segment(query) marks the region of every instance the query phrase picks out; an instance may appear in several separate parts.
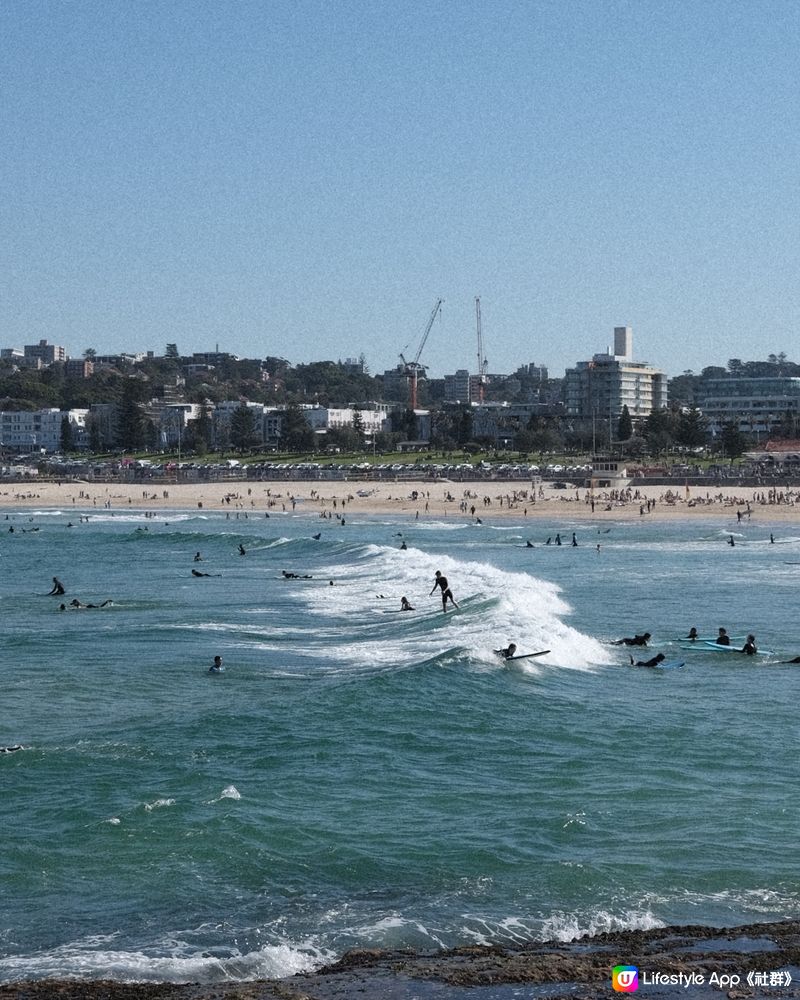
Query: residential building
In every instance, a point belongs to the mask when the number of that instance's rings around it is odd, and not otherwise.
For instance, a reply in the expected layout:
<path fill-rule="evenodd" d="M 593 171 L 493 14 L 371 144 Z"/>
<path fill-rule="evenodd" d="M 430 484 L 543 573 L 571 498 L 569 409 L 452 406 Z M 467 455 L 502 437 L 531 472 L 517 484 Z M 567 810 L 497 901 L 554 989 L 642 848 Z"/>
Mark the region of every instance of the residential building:
<path fill-rule="evenodd" d="M 704 379 L 698 385 L 695 395 L 695 404 L 707 420 L 711 435 L 719 434 L 725 423 L 733 423 L 739 431 L 752 435 L 757 439 L 762 436 L 766 438 L 774 427 L 791 423 L 797 430 L 800 414 L 800 378 L 785 376 L 760 378 L 741 378 L 735 377 Z"/>
<path fill-rule="evenodd" d="M 490 439 L 496 447 L 506 447 L 513 444 L 516 434 L 527 427 L 532 416 L 551 415 L 562 411 L 562 407 L 543 403 L 526 403 L 487 402 L 472 405 L 472 436 L 476 439 Z"/>
<path fill-rule="evenodd" d="M 358 410 L 354 407 L 342 408 L 316 407 L 304 408 L 304 415 L 309 424 L 315 432 L 323 434 L 332 429 L 350 428 L 354 426 L 356 411 L 360 414 L 362 428 L 366 437 L 372 437 L 375 433 L 389 429 L 389 413 L 391 408 L 381 404 L 372 403 L 366 408 Z"/>
<path fill-rule="evenodd" d="M 24 355 L 26 362 L 30 363 L 34 366 L 48 366 L 58 362 L 64 362 L 68 359 L 66 349 L 62 346 L 50 344 L 46 339 L 41 339 L 37 345 L 25 345 L 24 350 Z M 35 364 L 38 360 L 39 364 Z"/>
<path fill-rule="evenodd" d="M 159 436 L 162 446 L 169 448 L 180 446 L 189 421 L 197 419 L 200 415 L 200 404 L 185 403 L 171 403 L 163 407 L 160 412 L 158 426 Z"/>
<path fill-rule="evenodd" d="M 92 360 L 85 358 L 71 358 L 66 361 L 64 367 L 64 372 L 67 377 L 86 379 L 90 377 L 94 371 L 94 364 Z"/>
<path fill-rule="evenodd" d="M 467 369 L 459 369 L 453 374 L 444 376 L 444 402 L 460 402 L 465 404 L 469 404 L 473 398 L 472 387 L 472 377 Z"/>
<path fill-rule="evenodd" d="M 409 399 L 409 379 L 405 374 L 403 365 L 398 364 L 395 368 L 391 369 L 385 370 L 382 377 L 383 385 L 383 394 L 385 399 L 395 401 L 402 402 L 407 404 Z"/>
<path fill-rule="evenodd" d="M 76 449 L 86 448 L 88 444 L 86 425 L 87 409 L 74 409 L 63 411 L 56 408 L 48 408 L 34 411 L 4 411 L 0 413 L 0 448 L 7 451 L 24 452 L 57 452 L 61 449 L 62 420 L 66 415 L 72 427 L 73 444 Z"/>
<path fill-rule="evenodd" d="M 575 368 L 565 371 L 565 407 L 568 416 L 617 420 L 625 405 L 633 419 L 646 417 L 654 410 L 667 406 L 667 385 L 665 373 L 642 362 L 632 360 L 632 330 L 628 327 L 617 327 L 614 331 L 614 351 L 594 355 L 591 361 L 578 362 Z"/>

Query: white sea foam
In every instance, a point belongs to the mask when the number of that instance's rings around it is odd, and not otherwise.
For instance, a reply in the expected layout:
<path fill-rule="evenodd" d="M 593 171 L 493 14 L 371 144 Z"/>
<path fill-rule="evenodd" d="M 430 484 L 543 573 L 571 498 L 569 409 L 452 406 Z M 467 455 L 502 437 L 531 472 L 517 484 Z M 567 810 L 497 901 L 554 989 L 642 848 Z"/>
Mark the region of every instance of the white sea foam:
<path fill-rule="evenodd" d="M 208 983 L 284 977 L 312 970 L 332 959 L 333 955 L 310 947 L 298 947 L 288 944 L 272 944 L 244 954 L 234 949 L 216 949 L 218 954 L 211 954 L 212 949 L 173 940 L 150 949 L 126 950 L 108 948 L 109 940 L 89 938 L 46 951 L 0 959 L 0 981 L 34 978 L 58 978 L 67 977 L 90 978 L 100 977 L 125 982 L 162 981 L 176 983 L 198 981 Z"/>
<path fill-rule="evenodd" d="M 144 809 L 149 812 L 156 809 L 169 807 L 175 804 L 175 798 L 160 798 L 148 803 L 144 803 Z"/>
<path fill-rule="evenodd" d="M 444 556 L 436 556 L 411 548 L 403 553 L 378 545 L 361 546 L 356 565 L 353 559 L 325 570 L 338 584 L 325 592 L 325 611 L 350 626 L 337 643 L 334 636 L 314 650 L 315 657 L 340 664 L 354 660 L 370 666 L 414 664 L 431 659 L 434 654 L 456 648 L 466 653 L 478 667 L 496 669 L 500 666 L 492 648 L 515 640 L 521 653 L 549 649 L 552 653 L 534 661 L 517 661 L 516 666 L 535 673 L 545 664 L 579 668 L 612 661 L 602 644 L 565 624 L 562 618 L 571 612 L 556 585 L 522 572 L 510 572 L 488 564 Z M 447 576 L 462 611 L 443 616 L 440 597 L 428 594 L 437 568 Z M 354 624 L 362 625 L 378 612 L 399 608 L 400 596 L 407 596 L 417 610 L 380 621 L 390 632 L 369 627 L 363 639 L 353 635 Z M 321 592 L 298 589 L 294 597 L 318 617 Z M 386 606 L 375 607 L 375 595 L 385 594 Z M 365 595 L 372 598 L 373 607 L 365 613 Z"/>
<path fill-rule="evenodd" d="M 209 800 L 209 805 L 226 799 L 239 800 L 241 799 L 241 795 L 234 785 L 229 785 L 224 788 L 216 798 Z"/>
<path fill-rule="evenodd" d="M 591 936 L 606 932 L 626 930 L 648 930 L 665 926 L 664 922 L 660 920 L 649 910 L 629 910 L 617 913 L 599 908 L 599 910 L 577 913 L 556 912 L 543 921 L 537 935 L 543 940 L 553 940 L 563 942 L 568 942 L 587 935 Z"/>

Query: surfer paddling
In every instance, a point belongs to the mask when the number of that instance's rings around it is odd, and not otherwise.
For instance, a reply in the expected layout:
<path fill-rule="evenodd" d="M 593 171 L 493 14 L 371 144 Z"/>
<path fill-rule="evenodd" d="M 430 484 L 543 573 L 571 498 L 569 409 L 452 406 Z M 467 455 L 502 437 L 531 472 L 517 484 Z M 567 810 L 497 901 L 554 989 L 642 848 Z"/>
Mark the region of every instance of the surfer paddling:
<path fill-rule="evenodd" d="M 635 661 L 631 655 L 630 660 L 630 665 L 638 667 L 657 667 L 665 660 L 665 656 L 663 653 L 659 653 L 647 661 Z"/>
<path fill-rule="evenodd" d="M 649 632 L 642 633 L 643 634 L 612 641 L 611 644 L 615 645 L 638 646 L 646 647 L 651 637 Z"/>
<path fill-rule="evenodd" d="M 441 589 L 443 612 L 447 613 L 447 604 L 448 600 L 452 603 L 454 607 L 459 608 L 459 605 L 455 601 L 447 579 L 438 569 L 435 573 L 435 582 L 429 596 L 436 591 L 437 587 Z"/>

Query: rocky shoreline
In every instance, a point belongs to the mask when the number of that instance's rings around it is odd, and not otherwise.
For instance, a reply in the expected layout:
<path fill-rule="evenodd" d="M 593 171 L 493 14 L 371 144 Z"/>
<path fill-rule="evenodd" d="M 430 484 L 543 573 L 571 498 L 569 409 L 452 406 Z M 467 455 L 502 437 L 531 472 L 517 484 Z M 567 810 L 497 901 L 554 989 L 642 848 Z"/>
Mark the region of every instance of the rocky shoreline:
<path fill-rule="evenodd" d="M 611 969 L 616 965 L 637 966 L 641 976 L 663 977 L 655 986 L 640 982 L 640 995 L 664 997 L 794 998 L 800 996 L 800 920 L 719 928 L 700 926 L 675 926 L 643 931 L 616 931 L 583 938 L 569 943 L 547 942 L 510 947 L 469 946 L 429 954 L 409 951 L 361 950 L 348 952 L 337 962 L 312 973 L 300 974 L 287 979 L 217 984 L 126 983 L 103 980 L 42 980 L 0 984 L 0 1000 L 191 1000 L 349 1000 L 356 997 L 371 1000 L 506 1000 L 523 997 L 590 1000 L 611 995 Z M 747 984 L 748 973 L 759 974 L 756 985 Z M 774 974 L 781 972 L 785 981 L 776 985 Z M 787 971 L 794 981 L 786 985 Z"/>

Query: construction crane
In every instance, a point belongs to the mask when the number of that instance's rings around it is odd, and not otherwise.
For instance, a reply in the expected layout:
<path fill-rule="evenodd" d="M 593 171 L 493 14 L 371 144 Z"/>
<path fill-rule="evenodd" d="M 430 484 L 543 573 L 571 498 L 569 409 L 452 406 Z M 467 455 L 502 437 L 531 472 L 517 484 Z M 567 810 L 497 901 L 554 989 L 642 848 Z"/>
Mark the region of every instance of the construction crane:
<path fill-rule="evenodd" d="M 431 329 L 436 318 L 440 313 L 443 300 L 439 297 L 431 313 L 416 353 L 412 361 L 407 361 L 401 352 L 399 356 L 403 364 L 403 373 L 409 380 L 410 408 L 414 411 L 417 407 L 417 387 L 419 378 L 424 378 L 427 366 L 421 364 L 419 360 Z"/>
<path fill-rule="evenodd" d="M 477 342 L 478 349 L 477 353 L 478 361 L 477 377 L 479 398 L 480 402 L 484 402 L 485 386 L 488 381 L 487 375 L 488 363 L 483 351 L 480 298 L 476 296 L 475 300 L 476 312 Z"/>

